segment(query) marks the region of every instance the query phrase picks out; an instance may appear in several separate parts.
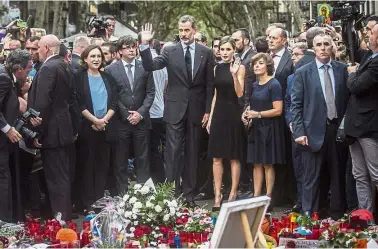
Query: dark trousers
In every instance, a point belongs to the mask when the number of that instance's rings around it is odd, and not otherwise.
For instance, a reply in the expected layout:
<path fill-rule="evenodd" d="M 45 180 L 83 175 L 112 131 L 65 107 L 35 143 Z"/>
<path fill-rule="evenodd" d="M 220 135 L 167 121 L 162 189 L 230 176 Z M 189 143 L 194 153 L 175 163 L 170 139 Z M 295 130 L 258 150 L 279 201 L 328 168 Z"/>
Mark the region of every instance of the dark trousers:
<path fill-rule="evenodd" d="M 81 209 L 83 204 L 82 202 L 81 193 L 82 180 L 84 176 L 83 168 L 82 165 L 84 165 L 86 161 L 85 154 L 85 144 L 83 138 L 79 135 L 77 140 L 75 142 L 75 155 L 76 153 L 75 159 L 76 157 L 75 166 L 77 167 L 71 168 L 72 183 L 71 190 L 72 203 L 79 209 Z"/>
<path fill-rule="evenodd" d="M 199 166 L 197 170 L 197 173 L 198 177 L 196 185 L 197 185 L 197 192 L 202 193 L 209 195 L 213 194 L 214 189 L 213 186 L 213 173 L 212 168 L 213 162 L 212 158 L 209 158 L 207 153 L 208 149 L 208 143 L 209 135 L 206 129 L 204 128 L 203 127 L 200 142 Z"/>
<path fill-rule="evenodd" d="M 322 148 L 316 152 L 312 152 L 307 150 L 302 152 L 302 160 L 304 168 L 304 180 L 303 187 L 302 208 L 304 212 L 319 212 L 319 202 L 320 198 L 326 198 L 326 196 L 320 196 L 320 187 L 319 187 L 321 176 L 321 168 L 326 167 L 330 175 L 331 193 L 331 197 L 329 213 L 332 218 L 336 220 L 342 217 L 344 213 L 343 203 L 344 197 L 343 188 L 345 179 L 340 166 L 339 157 L 339 151 L 335 140 L 338 127 L 337 124 L 329 123 L 331 124 L 327 124 L 324 142 Z"/>
<path fill-rule="evenodd" d="M 0 220 L 2 221 L 11 222 L 12 220 L 13 209 L 12 202 L 12 186 L 10 168 L 9 162 L 10 154 L 8 149 L 8 145 L 5 145 L 4 147 L 0 149 L 0 191 L 1 195 L 0 202 Z"/>
<path fill-rule="evenodd" d="M 137 182 L 143 184 L 149 179 L 150 175 L 150 159 L 149 136 L 150 130 L 146 129 L 145 127 L 141 128 L 138 126 L 134 126 L 130 124 L 126 124 L 118 130 L 118 140 L 114 146 L 114 158 L 113 160 L 118 194 L 122 194 L 128 190 L 128 160 L 130 157 L 130 149 L 132 146 L 135 156 L 134 165 Z"/>
<path fill-rule="evenodd" d="M 72 151 L 75 150 L 74 144 L 63 147 L 51 148 L 46 148 L 41 150 L 42 160 L 50 201 L 53 214 L 55 214 L 58 212 L 62 213 L 62 220 L 70 220 L 71 218 L 72 207 L 71 204 L 71 186 L 72 182 L 71 177 L 72 170 L 71 169 L 72 165 L 74 164 L 76 159 L 72 157 L 73 153 Z"/>
<path fill-rule="evenodd" d="M 182 176 L 183 197 L 188 201 L 193 201 L 195 193 L 197 170 L 199 162 L 199 156 L 200 140 L 202 129 L 201 125 L 196 125 L 185 117 L 181 121 L 176 124 L 166 124 L 166 150 L 165 154 L 166 170 L 166 177 L 169 182 L 176 182 L 176 190 L 179 190 L 180 176 Z M 184 160 L 181 160 L 182 156 L 181 156 L 184 151 Z"/>
<path fill-rule="evenodd" d="M 300 209 L 302 206 L 302 200 L 303 190 L 302 192 L 303 184 L 303 173 L 304 171 L 302 163 L 302 155 L 301 157 L 302 152 L 298 147 L 298 143 L 297 145 L 293 139 L 292 142 L 292 153 L 294 172 L 297 185 L 297 199 L 296 204 Z"/>
<path fill-rule="evenodd" d="M 104 196 L 105 187 L 110 160 L 109 158 L 110 154 L 110 147 L 106 140 L 105 136 L 106 136 L 105 132 L 101 132 L 90 130 L 88 136 L 84 138 L 85 142 L 85 154 L 86 161 L 83 165 L 83 177 L 81 183 L 82 189 L 81 194 L 82 198 L 82 202 L 85 208 L 89 208 L 94 202 Z"/>
<path fill-rule="evenodd" d="M 151 118 L 151 122 L 152 126 L 150 142 L 151 154 L 151 165 L 150 169 L 152 180 L 153 178 L 154 183 L 161 183 L 165 181 L 165 172 L 164 161 L 165 139 L 165 134 L 166 132 L 165 123 L 162 118 Z"/>

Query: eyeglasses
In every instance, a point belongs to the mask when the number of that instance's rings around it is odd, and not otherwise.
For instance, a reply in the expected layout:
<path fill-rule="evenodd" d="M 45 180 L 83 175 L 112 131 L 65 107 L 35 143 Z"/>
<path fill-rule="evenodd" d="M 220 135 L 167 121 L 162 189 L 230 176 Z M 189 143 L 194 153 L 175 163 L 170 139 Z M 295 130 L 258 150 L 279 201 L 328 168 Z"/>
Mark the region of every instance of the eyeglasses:
<path fill-rule="evenodd" d="M 299 56 L 303 56 L 305 54 L 301 53 L 293 53 L 292 56 L 299 57 Z"/>

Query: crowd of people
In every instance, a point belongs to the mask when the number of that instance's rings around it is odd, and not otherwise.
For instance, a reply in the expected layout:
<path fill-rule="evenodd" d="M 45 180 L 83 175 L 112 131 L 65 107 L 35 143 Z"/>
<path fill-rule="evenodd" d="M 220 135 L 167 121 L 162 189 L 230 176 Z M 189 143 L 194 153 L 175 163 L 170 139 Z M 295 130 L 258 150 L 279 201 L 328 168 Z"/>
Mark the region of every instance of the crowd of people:
<path fill-rule="evenodd" d="M 370 17 L 353 52 L 358 63 L 351 66 L 346 55 L 347 41 L 332 27 L 312 27 L 291 38 L 281 23 L 275 23 L 266 28 L 266 36 L 252 39 L 247 29 L 241 28 L 212 40 L 211 48 L 207 47 L 206 33 L 198 31 L 194 17 L 185 14 L 178 21 L 179 40 L 164 42 L 155 39 L 151 23 L 144 24 L 137 40 L 128 35 L 119 38 L 113 37 L 114 21 L 110 18 L 106 38 L 76 37 L 71 51 L 55 35 L 31 36 L 24 42 L 12 41 L 0 77 L 0 190 L 3 197 L 0 202 L 0 220 L 21 220 L 24 210 L 38 211 L 41 207 L 40 192 L 44 193 L 52 214 L 60 212 L 65 220 L 71 219 L 78 213 L 90 211 L 93 203 L 104 195 L 104 190 L 109 190 L 113 196 L 128 191 L 130 180 L 143 183 L 152 178 L 155 183 L 171 182 L 175 184 L 176 197 L 181 196 L 189 207 L 196 206 L 198 200 L 215 199 L 213 208 L 219 208 L 223 202 L 266 195 L 272 198 L 270 209 L 275 205 L 294 204 L 290 210 L 307 214 L 318 211 L 321 216 L 339 219 L 345 212 L 359 207 L 373 212 L 371 184 L 378 187 L 378 76 L 378 17 Z M 336 139 L 341 131 L 345 131 L 346 139 Z M 39 114 L 27 118 L 25 113 L 34 113 L 33 109 Z M 20 119 L 26 121 L 24 126 L 17 125 Z M 34 170 L 37 164 L 42 165 L 42 170 Z"/>

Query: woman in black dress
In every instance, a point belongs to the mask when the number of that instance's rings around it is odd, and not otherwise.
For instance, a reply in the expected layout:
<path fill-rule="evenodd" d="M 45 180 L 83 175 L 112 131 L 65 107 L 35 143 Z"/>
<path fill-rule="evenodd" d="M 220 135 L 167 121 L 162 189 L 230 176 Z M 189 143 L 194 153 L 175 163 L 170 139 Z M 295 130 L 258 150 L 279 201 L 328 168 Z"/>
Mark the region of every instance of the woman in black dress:
<path fill-rule="evenodd" d="M 221 191 L 223 168 L 223 159 L 230 160 L 231 167 L 232 183 L 229 200 L 235 200 L 240 176 L 240 162 L 245 146 L 243 141 L 245 136 L 243 124 L 240 118 L 242 112 L 242 108 L 238 103 L 238 98 L 243 95 L 244 85 L 245 67 L 240 64 L 240 60 L 233 61 L 235 50 L 235 41 L 229 37 L 223 37 L 220 42 L 220 51 L 223 63 L 216 65 L 214 69 L 214 79 L 215 93 L 213 99 L 209 122 L 207 128 L 209 135 L 209 141 L 208 154 L 213 160 L 214 187 L 215 193 L 215 203 L 214 207 L 219 207 L 223 199 Z"/>
<path fill-rule="evenodd" d="M 283 122 L 281 116 L 283 108 L 283 97 L 280 83 L 272 77 L 274 70 L 274 64 L 273 60 L 268 54 L 262 53 L 258 53 L 252 59 L 252 68 L 258 80 L 253 85 L 249 108 L 244 112 L 242 117 L 244 124 L 249 120 L 253 121 L 248 138 L 248 143 L 247 160 L 254 165 L 253 177 L 254 181 L 254 196 L 260 196 L 264 177 L 264 171 L 265 169 L 266 191 L 266 195 L 270 197 L 273 189 L 275 179 L 274 164 L 285 164 L 285 155 Z"/>

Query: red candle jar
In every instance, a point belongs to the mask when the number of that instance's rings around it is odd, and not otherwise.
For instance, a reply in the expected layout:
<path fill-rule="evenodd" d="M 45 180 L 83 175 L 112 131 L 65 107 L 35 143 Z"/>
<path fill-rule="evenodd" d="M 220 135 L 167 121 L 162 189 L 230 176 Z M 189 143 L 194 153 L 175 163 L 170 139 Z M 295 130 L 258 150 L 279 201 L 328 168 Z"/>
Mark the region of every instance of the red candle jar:
<path fill-rule="evenodd" d="M 179 234 L 181 242 L 184 243 L 188 242 L 188 233 L 184 231 L 180 231 Z"/>
<path fill-rule="evenodd" d="M 189 243 L 193 243 L 194 241 L 194 233 L 191 233 L 191 232 L 187 234 L 187 242 Z"/>
<path fill-rule="evenodd" d="M 318 240 L 320 236 L 320 229 L 319 231 L 320 227 L 318 225 L 314 225 L 312 229 L 312 231 L 313 239 Z"/>
<path fill-rule="evenodd" d="M 201 238 L 201 242 L 207 242 L 208 240 L 208 236 L 209 232 L 203 231 L 201 235 L 202 237 Z"/>
<path fill-rule="evenodd" d="M 201 242 L 201 233 L 200 232 L 196 232 L 195 231 L 194 236 L 193 238 L 195 243 L 200 244 Z"/>
<path fill-rule="evenodd" d="M 84 231 L 85 230 L 89 230 L 90 228 L 90 221 L 83 221 L 82 226 Z"/>
<path fill-rule="evenodd" d="M 314 212 L 313 214 L 312 212 L 312 220 L 315 221 L 319 220 L 319 217 L 318 212 Z"/>
<path fill-rule="evenodd" d="M 169 244 L 173 244 L 174 243 L 175 233 L 176 232 L 170 231 L 168 234 L 168 242 Z"/>

